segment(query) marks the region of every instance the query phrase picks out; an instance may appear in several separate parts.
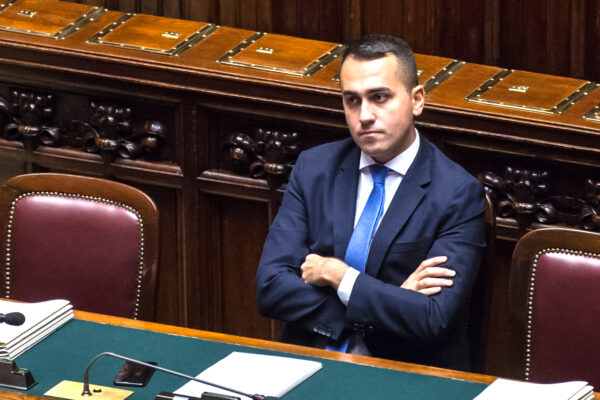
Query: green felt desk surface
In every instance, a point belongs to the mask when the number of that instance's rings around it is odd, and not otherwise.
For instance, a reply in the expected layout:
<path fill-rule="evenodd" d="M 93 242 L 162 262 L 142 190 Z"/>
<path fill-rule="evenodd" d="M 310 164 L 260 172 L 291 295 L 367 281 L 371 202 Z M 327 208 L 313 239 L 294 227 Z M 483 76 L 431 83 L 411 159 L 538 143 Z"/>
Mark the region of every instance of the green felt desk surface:
<path fill-rule="evenodd" d="M 155 361 L 161 366 L 194 376 L 233 351 L 240 351 L 266 354 L 285 355 L 285 353 L 201 339 L 78 320 L 72 320 L 33 348 L 27 351 L 16 360 L 19 367 L 30 369 L 39 384 L 26 393 L 34 395 L 41 395 L 62 380 L 82 381 L 85 368 L 94 356 L 102 352 L 108 351 L 143 361 Z M 283 400 L 330 399 L 428 399 L 443 399 L 447 400 L 472 399 L 485 388 L 485 384 L 412 373 L 350 363 L 290 354 L 294 357 L 317 360 L 323 363 L 323 368 L 284 396 Z M 156 394 L 162 391 L 174 391 L 185 383 L 185 379 L 157 371 L 146 388 L 137 389 L 129 399 L 153 399 Z M 94 384 L 112 386 L 112 382 L 123 362 L 117 359 L 105 357 L 96 362 L 90 370 L 90 382 Z"/>

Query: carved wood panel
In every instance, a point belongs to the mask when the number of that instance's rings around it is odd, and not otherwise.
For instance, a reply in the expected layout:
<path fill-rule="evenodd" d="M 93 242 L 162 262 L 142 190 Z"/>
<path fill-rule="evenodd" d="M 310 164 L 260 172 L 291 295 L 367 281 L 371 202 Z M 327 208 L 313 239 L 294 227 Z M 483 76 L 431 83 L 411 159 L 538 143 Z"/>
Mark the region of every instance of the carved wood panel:
<path fill-rule="evenodd" d="M 95 100 L 88 100 L 88 115 L 76 115 L 72 111 L 61 110 L 62 118 L 56 116 L 56 94 L 15 87 L 9 87 L 8 101 L 0 96 L 0 107 L 2 135 L 5 139 L 21 141 L 27 151 L 33 151 L 40 145 L 55 147 L 65 146 L 82 150 L 89 153 L 100 154 L 105 162 L 109 163 L 117 158 L 130 159 L 140 158 L 155 161 L 165 159 L 167 154 L 168 136 L 167 129 L 163 123 L 154 120 L 138 121 L 134 120 L 134 111 L 131 106 L 99 102 Z"/>
<path fill-rule="evenodd" d="M 159 209 L 160 243 L 156 315 L 154 320 L 174 324 L 181 324 L 183 298 L 173 294 L 181 284 L 180 255 L 172 250 L 178 246 L 178 231 L 183 228 L 178 225 L 178 200 L 176 182 L 165 185 L 164 179 L 152 179 L 160 171 L 177 174 L 179 167 L 173 162 L 176 158 L 175 141 L 166 133 L 175 126 L 174 107 L 164 104 L 155 104 L 130 97 L 124 102 L 111 95 L 99 95 L 97 91 L 66 92 L 51 88 L 33 88 L 0 82 L 0 177 L 2 181 L 22 173 L 44 172 L 82 173 L 87 175 L 108 177 L 140 188 L 154 200 Z M 139 171 L 149 168 L 144 174 Z M 162 122 L 150 117 L 158 117 Z"/>

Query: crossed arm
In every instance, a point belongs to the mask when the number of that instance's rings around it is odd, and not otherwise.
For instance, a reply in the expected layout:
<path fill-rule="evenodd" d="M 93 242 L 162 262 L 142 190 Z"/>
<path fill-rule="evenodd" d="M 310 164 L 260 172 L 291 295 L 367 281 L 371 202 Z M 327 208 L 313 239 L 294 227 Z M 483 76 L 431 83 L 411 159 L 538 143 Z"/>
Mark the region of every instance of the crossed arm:
<path fill-rule="evenodd" d="M 452 286 L 453 282 L 451 278 L 456 274 L 454 270 L 438 266 L 448 261 L 446 256 L 439 256 L 427 259 L 420 263 L 419 267 L 408 277 L 400 287 L 418 292 L 427 295 L 432 295 L 441 292 L 442 288 Z M 301 266 L 302 274 L 302 278 L 305 283 L 317 286 L 324 286 L 328 285 L 337 290 L 349 266 L 341 260 L 331 257 L 323 257 L 316 254 L 308 254 Z"/>
<path fill-rule="evenodd" d="M 399 276 L 398 268 L 386 269 L 386 281 L 361 272 L 354 284 L 348 305 L 344 307 L 336 291 L 348 267 L 341 259 L 332 257 L 331 216 L 324 207 L 313 206 L 314 215 L 309 216 L 306 204 L 318 197 L 320 188 L 325 184 L 311 175 L 301 178 L 293 174 L 281 207 L 267 239 L 256 278 L 256 292 L 259 309 L 263 315 L 294 323 L 295 327 L 312 332 L 314 328 L 325 325 L 331 333 L 331 339 L 336 340 L 353 320 L 372 325 L 385 334 L 413 340 L 435 340 L 457 321 L 476 275 L 482 247 L 483 217 L 482 189 L 473 186 L 454 188 L 451 203 L 445 206 L 443 221 L 430 248 L 414 248 L 405 256 L 395 252 L 392 263 L 419 265 L 405 280 L 393 281 L 393 275 Z M 419 226 L 433 226 L 439 219 L 418 221 Z M 311 200 L 302 188 L 312 185 Z M 295 169 L 303 169 L 300 161 Z M 475 204 L 467 208 L 463 204 Z"/>

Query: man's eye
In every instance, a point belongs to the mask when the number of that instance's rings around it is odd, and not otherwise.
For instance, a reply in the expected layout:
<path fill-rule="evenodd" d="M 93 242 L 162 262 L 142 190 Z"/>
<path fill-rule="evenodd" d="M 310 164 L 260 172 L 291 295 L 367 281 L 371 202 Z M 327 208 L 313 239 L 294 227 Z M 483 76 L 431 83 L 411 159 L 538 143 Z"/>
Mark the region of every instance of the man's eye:
<path fill-rule="evenodd" d="M 376 94 L 373 96 L 373 100 L 378 103 L 382 103 L 386 101 L 388 98 L 388 96 L 384 94 Z"/>
<path fill-rule="evenodd" d="M 346 104 L 351 105 L 355 105 L 359 102 L 357 97 L 346 97 L 345 100 Z"/>

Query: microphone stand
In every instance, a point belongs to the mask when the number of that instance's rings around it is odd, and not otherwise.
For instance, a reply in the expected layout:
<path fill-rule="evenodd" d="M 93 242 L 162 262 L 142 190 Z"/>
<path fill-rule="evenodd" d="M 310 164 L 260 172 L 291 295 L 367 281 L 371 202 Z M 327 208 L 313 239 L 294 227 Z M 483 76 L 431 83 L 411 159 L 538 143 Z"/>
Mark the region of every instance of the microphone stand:
<path fill-rule="evenodd" d="M 100 358 L 106 356 L 112 357 L 127 361 L 170 374 L 218 388 L 251 398 L 253 400 L 280 400 L 280 397 L 270 396 L 266 396 L 258 394 L 250 394 L 223 386 L 205 381 L 189 375 L 184 374 L 158 366 L 133 359 L 110 352 L 103 352 L 92 359 L 86 368 L 84 373 L 83 386 L 83 391 L 81 395 L 85 397 L 88 397 L 93 395 L 90 389 L 88 376 L 90 367 Z"/>

